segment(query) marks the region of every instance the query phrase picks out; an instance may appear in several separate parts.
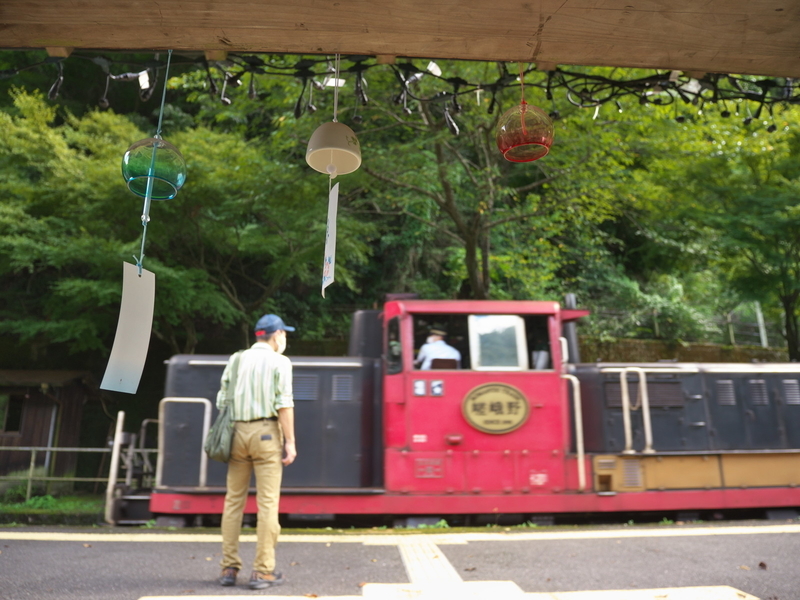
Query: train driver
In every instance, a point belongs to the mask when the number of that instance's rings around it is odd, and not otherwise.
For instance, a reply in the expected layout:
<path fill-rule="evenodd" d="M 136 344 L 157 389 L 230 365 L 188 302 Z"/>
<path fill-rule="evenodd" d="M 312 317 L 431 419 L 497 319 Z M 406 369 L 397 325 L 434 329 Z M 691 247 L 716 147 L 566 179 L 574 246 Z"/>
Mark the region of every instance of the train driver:
<path fill-rule="evenodd" d="M 456 368 L 460 368 L 461 364 L 461 354 L 457 349 L 447 344 L 444 339 L 448 333 L 443 329 L 438 327 L 430 328 L 426 343 L 421 347 L 414 364 L 423 370 L 428 370 L 432 368 L 431 364 L 434 359 L 448 359 L 456 361 Z"/>

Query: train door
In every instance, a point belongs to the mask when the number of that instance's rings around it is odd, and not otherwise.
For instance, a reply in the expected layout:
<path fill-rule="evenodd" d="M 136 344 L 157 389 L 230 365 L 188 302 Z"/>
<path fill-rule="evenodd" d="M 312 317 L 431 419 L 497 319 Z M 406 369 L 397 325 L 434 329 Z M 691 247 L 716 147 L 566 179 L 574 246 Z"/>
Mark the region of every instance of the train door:
<path fill-rule="evenodd" d="M 780 429 L 778 412 L 775 394 L 770 394 L 767 378 L 758 373 L 754 372 L 743 375 L 731 373 L 720 373 L 710 383 L 709 390 L 711 394 L 709 405 L 713 425 L 715 449 L 731 450 L 736 449 L 767 449 L 784 447 Z"/>
<path fill-rule="evenodd" d="M 777 390 L 771 395 L 768 383 L 773 383 L 759 373 L 753 373 L 741 379 L 740 383 L 743 393 L 745 413 L 745 423 L 751 448 L 757 449 L 766 448 L 783 448 L 784 444 L 780 431 L 776 398 Z"/>
<path fill-rule="evenodd" d="M 287 488 L 298 487 L 350 488 L 370 485 L 372 478 L 372 461 L 369 447 L 372 434 L 371 417 L 374 359 L 358 357 L 337 358 L 329 357 L 293 357 L 293 386 L 295 409 L 295 425 L 299 457 L 291 467 L 284 470 L 283 486 Z"/>
<path fill-rule="evenodd" d="M 706 388 L 706 394 L 712 427 L 710 431 L 712 444 L 712 449 L 721 450 L 743 449 L 748 447 L 741 398 L 737 391 L 736 380 L 727 374 L 722 374 L 714 377 L 704 377 Z"/>
<path fill-rule="evenodd" d="M 787 444 L 789 448 L 800 448 L 800 380 L 795 376 L 788 374 L 783 374 L 775 378 L 780 380 L 779 395 L 782 404 L 783 422 L 785 429 Z"/>

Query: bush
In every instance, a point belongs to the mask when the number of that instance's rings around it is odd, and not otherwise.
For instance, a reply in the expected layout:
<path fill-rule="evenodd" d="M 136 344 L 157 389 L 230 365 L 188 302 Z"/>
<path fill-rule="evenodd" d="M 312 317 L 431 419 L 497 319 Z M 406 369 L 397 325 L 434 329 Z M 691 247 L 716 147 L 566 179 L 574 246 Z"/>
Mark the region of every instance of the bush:
<path fill-rule="evenodd" d="M 12 479 L 0 481 L 0 496 L 4 503 L 10 503 L 21 502 L 25 500 L 27 488 L 27 479 L 29 472 L 28 468 L 22 470 L 14 471 L 3 475 Z M 43 495 L 45 492 L 45 482 L 39 481 L 33 481 L 32 490 L 32 496 L 37 495 Z M 39 466 L 34 469 L 33 477 L 43 477 L 47 475 L 43 466 Z"/>
<path fill-rule="evenodd" d="M 8 487 L 3 494 L 2 501 L 5 504 L 14 504 L 24 502 L 26 497 L 27 487 L 24 483 L 13 487 Z"/>
<path fill-rule="evenodd" d="M 50 509 L 55 508 L 57 501 L 53 496 L 48 494 L 43 496 L 36 496 L 31 498 L 23 503 L 23 506 L 27 508 L 38 509 Z"/>

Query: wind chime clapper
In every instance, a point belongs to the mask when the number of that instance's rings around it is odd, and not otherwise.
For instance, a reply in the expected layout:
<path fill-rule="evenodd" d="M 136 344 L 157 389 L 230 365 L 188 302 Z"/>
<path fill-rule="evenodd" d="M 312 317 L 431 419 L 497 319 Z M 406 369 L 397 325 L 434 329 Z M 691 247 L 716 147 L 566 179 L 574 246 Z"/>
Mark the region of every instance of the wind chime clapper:
<path fill-rule="evenodd" d="M 531 162 L 539 159 L 547 155 L 552 144 L 554 135 L 553 123 L 549 116 L 539 107 L 527 104 L 524 95 L 523 67 L 520 63 L 520 73 L 519 77 L 521 92 L 521 99 L 520 104 L 511 108 L 502 115 L 498 121 L 496 136 L 496 141 L 498 148 L 505 158 L 512 162 Z"/>
<path fill-rule="evenodd" d="M 155 300 L 155 274 L 143 268 L 145 242 L 151 204 L 152 200 L 166 200 L 174 198 L 186 180 L 186 163 L 178 149 L 161 138 L 161 130 L 171 54 L 170 50 L 166 70 L 156 135 L 132 144 L 125 153 L 122 160 L 122 175 L 130 191 L 144 199 L 141 219 L 143 228 L 140 253 L 135 266 L 123 261 L 123 282 L 121 308 L 114 342 L 100 389 L 136 394 L 144 367 L 151 335 Z"/>
<path fill-rule="evenodd" d="M 336 176 L 351 173 L 357 170 L 361 164 L 361 149 L 356 135 L 351 128 L 337 120 L 338 102 L 338 89 L 341 83 L 339 77 L 340 57 L 337 53 L 335 60 L 334 114 L 332 122 L 322 124 L 314 131 L 307 146 L 306 161 L 313 169 L 329 176 L 329 197 L 321 292 L 323 299 L 325 295 L 325 290 L 334 280 L 336 237 L 336 221 L 337 217 L 339 184 L 332 186 L 332 181 Z"/>

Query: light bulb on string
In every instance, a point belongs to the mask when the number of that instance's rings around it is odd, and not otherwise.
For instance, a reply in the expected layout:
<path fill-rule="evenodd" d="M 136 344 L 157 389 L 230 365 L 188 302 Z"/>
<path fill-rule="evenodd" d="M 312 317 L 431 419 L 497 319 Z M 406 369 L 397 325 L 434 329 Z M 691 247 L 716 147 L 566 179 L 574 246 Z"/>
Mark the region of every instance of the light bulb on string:
<path fill-rule="evenodd" d="M 317 107 L 313 103 L 313 92 L 315 88 L 319 83 L 312 79 L 311 84 L 309 88 L 309 96 L 308 103 L 306 109 L 310 115 L 317 111 Z"/>
<path fill-rule="evenodd" d="M 110 104 L 107 98 L 109 87 L 110 79 L 111 81 L 110 75 L 107 75 L 105 88 L 103 94 L 103 96 L 99 99 L 98 104 L 103 110 L 109 108 Z"/>
<path fill-rule="evenodd" d="M 306 108 L 304 98 L 305 92 L 308 82 L 307 78 L 303 77 L 302 80 L 302 85 L 300 93 L 295 103 L 293 113 L 295 118 L 298 119 L 302 116 Z"/>
<path fill-rule="evenodd" d="M 253 100 L 257 99 L 258 95 L 255 82 L 255 73 L 251 71 L 250 77 L 248 93 L 248 97 Z"/>
<path fill-rule="evenodd" d="M 58 75 L 55 81 L 52 85 L 48 92 L 48 99 L 52 101 L 58 97 L 60 90 L 64 80 L 63 67 L 63 63 L 64 62 L 60 61 L 57 63 Z"/>

